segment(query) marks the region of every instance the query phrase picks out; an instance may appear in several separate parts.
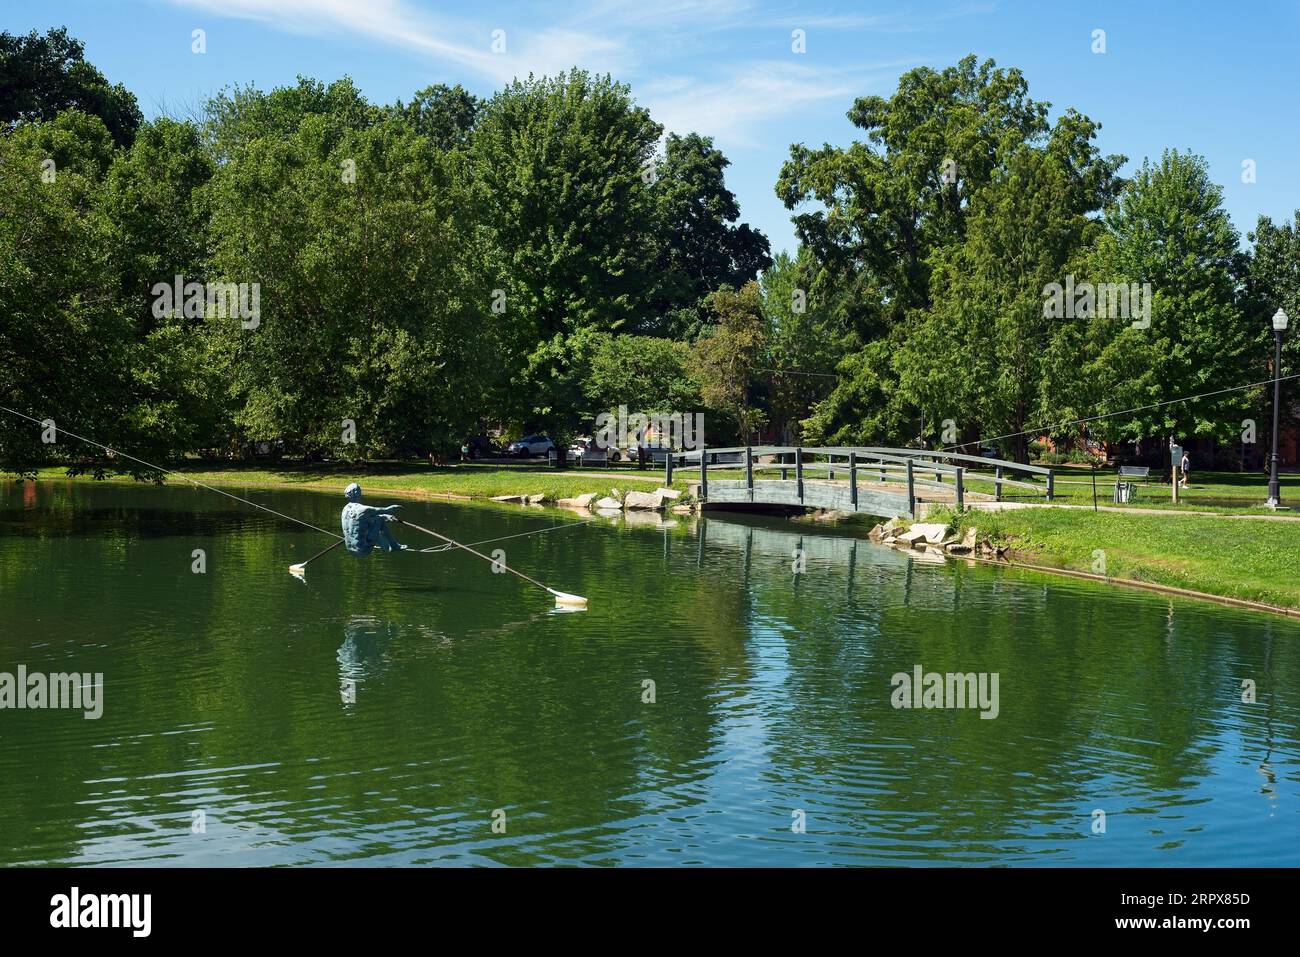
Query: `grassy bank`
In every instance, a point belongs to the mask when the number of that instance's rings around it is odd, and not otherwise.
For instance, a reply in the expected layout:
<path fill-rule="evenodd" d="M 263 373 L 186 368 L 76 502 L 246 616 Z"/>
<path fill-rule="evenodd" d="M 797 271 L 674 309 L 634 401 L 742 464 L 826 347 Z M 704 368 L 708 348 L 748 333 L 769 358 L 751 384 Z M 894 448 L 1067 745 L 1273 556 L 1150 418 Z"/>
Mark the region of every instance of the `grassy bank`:
<path fill-rule="evenodd" d="M 611 489 L 652 491 L 664 485 L 662 471 L 608 468 L 558 471 L 543 464 L 485 465 L 470 463 L 434 467 L 419 462 L 386 462 L 355 465 L 332 463 L 315 465 L 287 464 L 248 467 L 199 465 L 177 469 L 185 477 L 167 476 L 167 484 L 183 483 L 185 478 L 208 485 L 265 488 L 295 488 L 340 491 L 352 480 L 361 483 L 367 495 L 389 492 L 414 497 L 484 499 L 504 495 L 546 495 L 550 500 L 593 492 L 608 495 Z M 48 467 L 39 473 L 40 479 L 67 479 L 65 469 Z M 129 483 L 135 481 L 129 476 L 110 476 L 104 481 Z M 671 486 L 686 493 L 686 475 Z M 77 481 L 93 481 L 87 475 Z"/>
<path fill-rule="evenodd" d="M 1179 490 L 1179 504 L 1173 505 L 1169 478 L 1154 475 L 1148 480 L 1135 480 L 1136 494 L 1129 507 L 1200 511 L 1266 513 L 1267 475 L 1263 473 L 1212 472 L 1193 472 L 1188 488 Z M 1091 505 L 1093 501 L 1093 477 L 1090 469 L 1066 466 L 1055 467 L 1054 501 L 1061 504 Z M 1096 474 L 1096 493 L 1098 505 L 1111 505 L 1117 475 L 1115 469 L 1099 469 Z M 1279 478 L 1283 501 L 1300 502 L 1300 475 L 1284 472 Z M 1042 501 L 1044 497 L 1022 489 L 1010 489 L 1005 497 L 1012 501 Z M 974 479 L 966 483 L 971 491 L 993 494 L 993 482 Z M 1036 485 L 1045 486 L 1043 481 L 1034 481 Z"/>
<path fill-rule="evenodd" d="M 1294 523 L 1233 521 L 1210 516 L 1169 516 L 1047 509 L 1020 510 L 994 513 L 969 511 L 958 515 L 948 509 L 937 509 L 927 520 L 948 522 L 955 534 L 963 534 L 968 527 L 977 527 L 980 536 L 1008 546 L 1015 561 L 1085 572 L 1099 571 L 1096 562 L 1104 556 L 1104 574 L 1110 578 L 1153 583 L 1291 608 L 1300 608 L 1300 529 Z"/>

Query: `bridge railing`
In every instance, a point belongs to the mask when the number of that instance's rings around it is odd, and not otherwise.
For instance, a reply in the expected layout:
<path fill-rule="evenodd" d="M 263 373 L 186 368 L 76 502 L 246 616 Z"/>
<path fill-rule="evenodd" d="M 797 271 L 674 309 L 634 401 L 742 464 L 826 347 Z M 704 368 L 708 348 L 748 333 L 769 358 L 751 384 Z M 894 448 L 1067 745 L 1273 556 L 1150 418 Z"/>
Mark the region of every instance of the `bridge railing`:
<path fill-rule="evenodd" d="M 840 459 L 848 470 L 851 500 L 856 508 L 860 473 L 865 471 L 877 476 L 882 484 L 891 478 L 907 483 L 909 513 L 914 509 L 916 488 L 954 488 L 958 507 L 964 506 L 966 483 L 972 479 L 993 483 L 995 501 L 1002 500 L 1004 486 L 1027 489 L 1051 501 L 1054 497 L 1054 474 L 1051 468 L 953 452 L 875 447 L 825 447 L 748 446 L 709 448 L 688 452 L 671 452 L 665 455 L 665 480 L 671 484 L 675 468 L 692 464 L 699 469 L 701 498 L 707 500 L 708 470 L 743 468 L 752 497 L 755 472 L 780 471 L 782 481 L 789 481 L 789 471 L 794 470 L 799 500 L 804 500 L 805 464 L 815 465 L 818 457 L 824 458 L 829 480 L 834 480 Z M 1007 473 L 1046 477 L 1045 484 L 1008 477 Z M 758 463 L 756 459 L 763 456 L 790 457 L 793 461 Z M 934 481 L 924 478 L 917 473 L 934 474 Z"/>
<path fill-rule="evenodd" d="M 966 467 L 940 462 L 919 462 L 915 457 L 882 451 L 872 451 L 869 462 L 860 461 L 859 449 L 813 447 L 752 446 L 738 447 L 706 448 L 691 452 L 670 452 L 665 457 L 665 481 L 671 485 L 677 467 L 698 467 L 700 500 L 708 501 L 709 469 L 733 471 L 743 466 L 750 501 L 754 501 L 755 472 L 780 471 L 782 481 L 789 481 L 789 472 L 793 471 L 798 504 L 805 501 L 805 474 L 808 457 L 825 457 L 828 480 L 834 481 L 836 468 L 847 467 L 850 502 L 855 510 L 859 504 L 859 472 L 865 469 L 879 475 L 879 481 L 884 482 L 891 477 L 906 483 L 907 514 L 914 514 L 918 489 L 953 489 L 958 507 L 964 506 Z M 792 456 L 793 462 L 756 463 L 756 457 L 769 455 Z M 922 472 L 935 474 L 934 481 L 921 477 Z M 844 466 L 837 465 L 836 458 L 844 459 Z"/>
<path fill-rule="evenodd" d="M 966 462 L 981 466 L 977 468 L 967 466 L 967 477 L 993 483 L 995 491 L 995 501 L 1001 501 L 1004 486 L 1025 489 L 1044 496 L 1048 502 L 1054 500 L 1054 472 L 1051 468 L 980 456 L 936 450 L 905 450 L 871 447 L 865 447 L 859 451 L 869 454 L 880 452 L 893 453 L 905 452 L 918 460 L 934 460 L 944 462 Z M 1007 474 L 1022 474 L 1027 477 L 1045 476 L 1045 483 L 1008 478 Z"/>

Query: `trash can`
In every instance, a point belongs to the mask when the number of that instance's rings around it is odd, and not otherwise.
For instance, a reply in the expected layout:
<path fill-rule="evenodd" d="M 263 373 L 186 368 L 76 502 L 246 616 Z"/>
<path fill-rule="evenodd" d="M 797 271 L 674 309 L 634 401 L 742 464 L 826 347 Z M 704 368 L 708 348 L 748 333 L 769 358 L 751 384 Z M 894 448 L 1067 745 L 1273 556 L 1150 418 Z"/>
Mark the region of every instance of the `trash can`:
<path fill-rule="evenodd" d="M 1114 504 L 1128 504 L 1136 499 L 1137 489 L 1135 483 L 1127 482 L 1117 482 L 1115 486 L 1114 495 Z"/>

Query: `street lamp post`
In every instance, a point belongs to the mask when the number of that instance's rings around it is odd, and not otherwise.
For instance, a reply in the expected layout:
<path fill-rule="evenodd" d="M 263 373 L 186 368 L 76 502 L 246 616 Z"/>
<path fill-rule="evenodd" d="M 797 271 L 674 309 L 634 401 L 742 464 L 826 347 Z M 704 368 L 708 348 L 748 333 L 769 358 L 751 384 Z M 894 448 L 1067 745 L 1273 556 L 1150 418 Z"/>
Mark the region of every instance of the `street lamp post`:
<path fill-rule="evenodd" d="M 1281 507 L 1280 498 L 1280 487 L 1278 477 L 1278 442 L 1281 370 L 1281 355 L 1283 335 L 1287 327 L 1289 318 L 1284 309 L 1279 308 L 1272 318 L 1272 323 L 1275 334 L 1274 393 L 1272 439 L 1272 447 L 1270 465 L 1270 475 L 1267 506 L 1275 509 Z"/>

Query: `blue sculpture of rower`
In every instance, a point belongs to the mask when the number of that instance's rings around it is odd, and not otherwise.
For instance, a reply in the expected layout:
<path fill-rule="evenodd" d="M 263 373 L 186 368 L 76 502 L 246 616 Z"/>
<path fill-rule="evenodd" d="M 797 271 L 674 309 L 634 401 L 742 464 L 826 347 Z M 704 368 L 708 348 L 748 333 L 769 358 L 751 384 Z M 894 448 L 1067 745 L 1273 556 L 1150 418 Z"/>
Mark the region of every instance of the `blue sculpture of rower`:
<path fill-rule="evenodd" d="M 351 483 L 344 492 L 348 501 L 342 511 L 341 520 L 344 544 L 349 553 L 361 557 L 368 556 L 376 546 L 383 552 L 409 550 L 409 546 L 403 545 L 396 541 L 388 527 L 389 523 L 397 520 L 393 513 L 401 507 L 396 504 L 381 508 L 361 504 L 361 487 L 356 483 Z"/>

